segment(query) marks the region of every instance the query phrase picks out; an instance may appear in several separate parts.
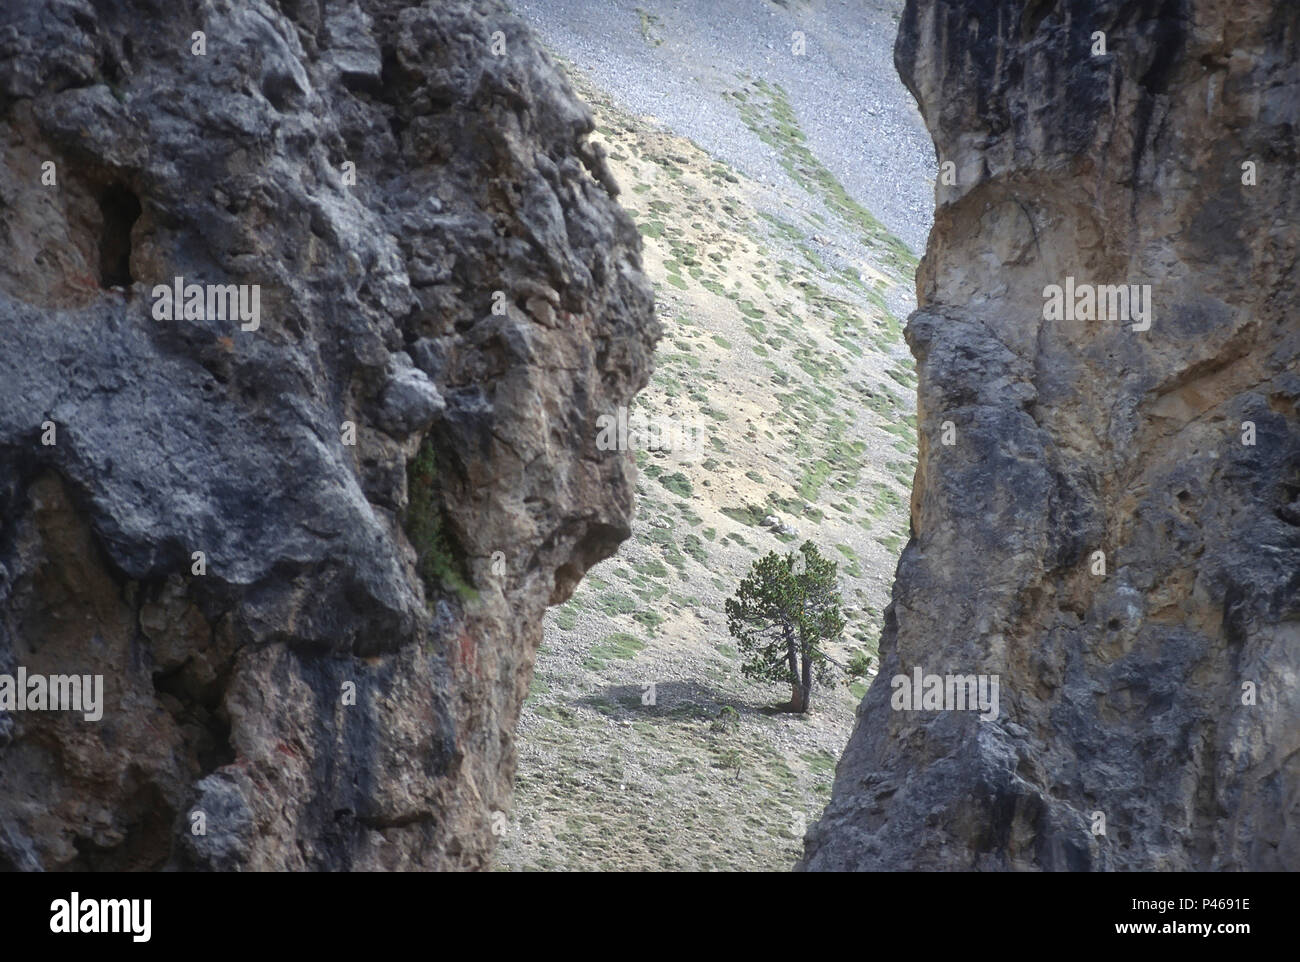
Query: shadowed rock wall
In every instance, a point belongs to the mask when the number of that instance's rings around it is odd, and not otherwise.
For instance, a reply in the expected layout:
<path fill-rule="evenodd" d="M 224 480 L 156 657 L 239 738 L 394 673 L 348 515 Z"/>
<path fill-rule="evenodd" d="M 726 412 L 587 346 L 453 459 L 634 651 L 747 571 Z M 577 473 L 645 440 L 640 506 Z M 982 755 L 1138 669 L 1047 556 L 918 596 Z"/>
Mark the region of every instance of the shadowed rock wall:
<path fill-rule="evenodd" d="M 1296 259 L 1300 201 L 1296 136 L 1300 113 L 1300 5 L 1277 0 L 910 0 L 896 41 L 896 67 L 919 102 L 941 162 L 936 221 L 918 278 L 919 305 L 906 331 L 918 363 L 920 446 L 910 541 L 901 558 L 881 645 L 882 670 L 864 700 L 824 817 L 807 835 L 805 869 L 1300 869 L 1300 331 Z M 995 721 L 968 710 L 908 710 L 894 676 L 983 674 L 999 681 L 1000 705 Z M 1127 316 L 1108 291 L 1104 313 L 1084 301 L 1084 285 L 1149 285 L 1149 316 Z M 1076 291 L 1069 311 L 1049 287 Z"/>
<path fill-rule="evenodd" d="M 0 710 L 0 868 L 392 869 L 485 867 L 510 797 L 514 731 L 547 605 L 565 600 L 584 571 L 628 535 L 634 485 L 629 455 L 596 450 L 596 423 L 646 384 L 657 326 L 634 225 L 617 205 L 604 159 L 586 145 L 590 117 L 525 30 L 496 1 L 12 0 L 0 9 L 0 673 L 103 675 L 102 719 L 68 711 Z M 250 317 L 202 296 L 169 320 L 154 287 L 245 284 Z"/>

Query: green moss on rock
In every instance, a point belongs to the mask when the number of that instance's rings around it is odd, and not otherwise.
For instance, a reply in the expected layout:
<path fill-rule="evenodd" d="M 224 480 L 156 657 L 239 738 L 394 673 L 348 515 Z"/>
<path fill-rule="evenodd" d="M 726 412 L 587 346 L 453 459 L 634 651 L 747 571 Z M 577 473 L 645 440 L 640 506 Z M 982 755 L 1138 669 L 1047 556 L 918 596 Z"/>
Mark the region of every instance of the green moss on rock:
<path fill-rule="evenodd" d="M 417 554 L 417 567 L 429 597 L 452 592 L 469 601 L 478 594 L 469 584 L 462 553 L 447 529 L 438 483 L 436 451 L 430 438 L 425 438 L 416 456 L 408 464 L 408 502 L 404 524 L 406 534 Z"/>

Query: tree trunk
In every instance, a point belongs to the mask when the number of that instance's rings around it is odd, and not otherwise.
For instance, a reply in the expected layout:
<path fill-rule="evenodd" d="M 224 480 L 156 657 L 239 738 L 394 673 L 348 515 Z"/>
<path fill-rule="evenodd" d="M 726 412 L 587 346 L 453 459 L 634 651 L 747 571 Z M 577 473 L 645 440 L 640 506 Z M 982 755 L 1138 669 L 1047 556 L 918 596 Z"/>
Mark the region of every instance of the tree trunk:
<path fill-rule="evenodd" d="M 811 659 L 806 651 L 804 653 L 802 667 L 801 689 L 802 688 L 801 708 L 796 709 L 801 712 L 806 712 L 810 709 L 812 681 L 811 672 Z"/>
<path fill-rule="evenodd" d="M 797 648 L 792 625 L 786 624 L 784 628 L 784 637 L 787 645 L 788 661 L 790 672 L 790 680 L 792 687 L 792 696 L 789 708 L 793 713 L 803 713 L 806 709 L 806 700 L 803 686 L 800 681 Z"/>

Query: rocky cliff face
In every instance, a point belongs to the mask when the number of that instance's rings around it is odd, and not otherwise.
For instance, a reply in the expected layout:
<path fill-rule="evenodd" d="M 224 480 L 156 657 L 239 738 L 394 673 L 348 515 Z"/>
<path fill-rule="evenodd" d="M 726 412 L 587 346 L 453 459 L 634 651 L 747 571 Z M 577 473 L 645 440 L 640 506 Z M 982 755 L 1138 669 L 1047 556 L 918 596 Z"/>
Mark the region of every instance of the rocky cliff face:
<path fill-rule="evenodd" d="M 918 278 L 919 306 L 906 332 L 918 362 L 920 446 L 910 541 L 901 559 L 881 646 L 882 670 L 863 703 L 825 815 L 807 836 L 804 869 L 1300 869 L 1300 326 L 1297 320 L 1297 125 L 1300 121 L 1300 6 L 1268 0 L 909 0 L 896 46 L 896 63 L 927 119 L 941 166 L 935 227 Z M 904 701 L 894 676 L 984 675 L 1000 683 L 998 717 Z M 1149 285 L 1148 317 L 1106 290 L 1106 311 L 1088 307 L 1087 285 Z"/>
<path fill-rule="evenodd" d="M 0 868 L 483 868 L 509 809 L 514 729 L 547 605 L 566 599 L 582 573 L 628 535 L 633 494 L 630 456 L 596 449 L 596 417 L 612 413 L 645 383 L 657 330 L 634 225 L 617 205 L 602 155 L 587 145 L 590 117 L 523 29 L 493 1 L 18 0 L 0 14 L 0 676 L 103 675 L 102 718 L 11 701 L 0 709 Z"/>

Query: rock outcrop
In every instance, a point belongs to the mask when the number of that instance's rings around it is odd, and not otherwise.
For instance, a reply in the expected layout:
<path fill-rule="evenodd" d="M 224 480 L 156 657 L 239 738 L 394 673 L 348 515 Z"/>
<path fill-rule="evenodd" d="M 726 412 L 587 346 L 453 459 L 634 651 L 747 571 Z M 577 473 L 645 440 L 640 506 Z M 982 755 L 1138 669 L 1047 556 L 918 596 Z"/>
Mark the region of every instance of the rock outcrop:
<path fill-rule="evenodd" d="M 514 727 L 540 637 L 540 616 L 629 533 L 634 469 L 628 453 L 598 451 L 596 423 L 645 385 L 658 329 L 634 223 L 619 207 L 603 156 L 586 142 L 591 117 L 529 35 L 496 0 L 171 0 L 13 0 L 0 9 L 0 676 L 102 675 L 102 718 L 11 703 L 0 714 L 0 869 L 419 869 L 484 867 L 508 820 Z"/>
<path fill-rule="evenodd" d="M 824 816 L 808 833 L 803 869 L 1300 869 L 1300 333 L 1297 262 L 1300 5 L 1267 0 L 908 0 L 895 52 L 899 72 L 918 100 L 940 159 L 936 222 L 918 278 L 918 305 L 906 332 L 919 367 L 920 456 L 912 504 L 912 537 L 901 558 L 881 645 L 881 673 L 866 695 Z M 907 703 L 894 677 L 983 675 L 999 682 L 998 717 Z M 1086 304 L 1085 285 L 1149 285 L 1149 314 L 1104 291 L 1105 313 Z"/>

